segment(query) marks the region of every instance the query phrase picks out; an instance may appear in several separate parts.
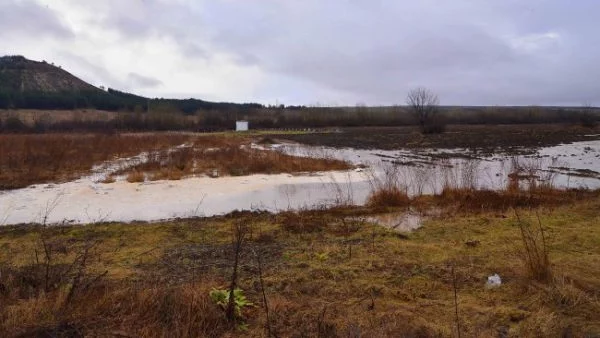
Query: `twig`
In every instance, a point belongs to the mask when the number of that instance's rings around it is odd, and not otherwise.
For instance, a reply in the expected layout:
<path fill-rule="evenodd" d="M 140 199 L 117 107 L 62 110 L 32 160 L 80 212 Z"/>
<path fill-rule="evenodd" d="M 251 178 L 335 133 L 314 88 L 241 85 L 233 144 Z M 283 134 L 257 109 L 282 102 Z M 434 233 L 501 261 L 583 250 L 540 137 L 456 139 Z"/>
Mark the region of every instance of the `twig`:
<path fill-rule="evenodd" d="M 258 266 L 259 280 L 264 303 L 265 305 L 265 312 L 267 320 L 267 333 L 268 337 L 272 336 L 271 322 L 270 318 L 270 314 L 268 302 L 266 295 L 264 284 L 262 269 L 262 263 L 260 255 L 255 251 L 254 252 L 254 253 L 257 259 Z"/>
<path fill-rule="evenodd" d="M 461 333 L 459 317 L 458 303 L 457 290 L 457 283 L 454 264 L 453 263 L 451 268 L 453 280 L 454 300 L 455 314 L 455 318 L 457 329 L 458 337 L 460 338 L 461 337 Z"/>

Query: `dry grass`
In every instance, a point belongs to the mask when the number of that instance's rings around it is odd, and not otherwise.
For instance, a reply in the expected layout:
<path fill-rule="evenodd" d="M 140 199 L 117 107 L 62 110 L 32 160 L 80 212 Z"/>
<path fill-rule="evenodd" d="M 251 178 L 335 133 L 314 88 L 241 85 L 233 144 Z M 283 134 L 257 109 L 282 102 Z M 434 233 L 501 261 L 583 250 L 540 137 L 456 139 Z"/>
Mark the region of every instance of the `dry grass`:
<path fill-rule="evenodd" d="M 208 281 L 181 284 L 176 286 L 160 286 L 148 282 L 140 283 L 103 281 L 79 294 L 72 304 L 65 304 L 65 294 L 60 291 L 27 300 L 23 300 L 18 304 L 9 304 L 6 309 L 0 331 L 9 336 L 38 336 L 65 337 L 87 335 L 91 333 L 95 336 L 123 336 L 156 337 L 174 336 L 181 337 L 195 337 L 218 336 L 230 329 L 221 312 L 211 301 L 208 295 L 212 282 Z"/>
<path fill-rule="evenodd" d="M 121 174 L 133 171 L 139 171 L 149 173 L 153 180 L 168 179 L 179 179 L 184 176 L 197 175 L 210 175 L 215 169 L 220 175 L 241 176 L 260 173 L 270 174 L 308 172 L 336 170 L 346 170 L 352 168 L 348 163 L 337 160 L 321 158 L 296 157 L 277 152 L 244 148 L 240 148 L 241 144 L 229 145 L 219 148 L 208 147 L 195 141 L 192 146 L 169 151 L 153 154 L 147 162 L 116 173 Z"/>
<path fill-rule="evenodd" d="M 280 214 L 242 213 L 221 217 L 154 224 L 113 224 L 57 227 L 47 230 L 46 239 L 53 244 L 52 275 L 68 275 L 46 292 L 43 287 L 43 274 L 30 272 L 42 271 L 35 263 L 35 248 L 39 246 L 39 228 L 15 227 L 0 229 L 0 248 L 1 285 L 0 330 L 4 336 L 69 333 L 91 336 L 266 336 L 266 321 L 255 253 L 261 256 L 265 289 L 270 309 L 270 325 L 273 333 L 280 337 L 335 336 L 456 336 L 454 305 L 454 279 L 457 289 L 461 336 L 496 336 L 500 333 L 509 337 L 538 336 L 592 336 L 600 334 L 599 310 L 600 261 L 600 198 L 538 211 L 546 236 L 547 253 L 553 274 L 544 284 L 533 279 L 522 257 L 523 246 L 517 216 L 483 212 L 431 219 L 418 231 L 402 235 L 368 223 L 362 223 L 350 232 L 341 230 L 340 220 L 358 215 L 357 208 Z M 231 225 L 237 222 L 248 224 L 250 229 L 241 259 L 239 285 L 255 306 L 244 311 L 245 328 L 230 329 L 221 308 L 210 301 L 208 294 L 212 288 L 225 288 L 231 273 Z M 80 288 L 68 306 L 64 306 L 67 292 L 77 274 L 61 274 L 88 242 L 98 242 L 83 275 L 87 288 Z M 503 283 L 499 288 L 485 289 L 486 278 L 495 273 L 502 277 Z M 534 210 L 518 209 L 521 220 L 537 222 Z M 102 271 L 109 271 L 102 279 L 94 280 Z"/>
<path fill-rule="evenodd" d="M 142 172 L 137 171 L 133 171 L 129 173 L 126 178 L 127 182 L 132 183 L 137 183 L 144 182 L 145 180 L 145 174 Z"/>
<path fill-rule="evenodd" d="M 555 188 L 545 188 L 541 189 L 509 189 L 496 191 L 490 190 L 462 189 L 444 189 L 441 194 L 433 197 L 434 204 L 438 206 L 448 207 L 458 212 L 470 213 L 475 212 L 498 211 L 504 212 L 510 209 L 516 208 L 554 207 L 588 199 L 593 198 L 598 196 L 600 192 L 583 189 L 572 189 L 566 190 Z M 430 197 L 422 196 L 424 197 L 417 197 L 416 200 L 428 201 Z"/>
<path fill-rule="evenodd" d="M 374 173 L 370 173 L 369 177 L 369 181 L 371 188 L 371 192 L 367 200 L 367 205 L 374 207 L 397 207 L 406 206 L 410 203 L 410 199 L 407 193 L 407 186 L 401 180 L 399 173 L 401 167 L 391 164 L 383 166 L 382 175 L 377 175 Z"/>
<path fill-rule="evenodd" d="M 203 135 L 154 133 L 149 134 L 94 135 L 80 134 L 26 135 L 0 135 L 0 190 L 20 188 L 33 184 L 52 182 L 61 182 L 77 178 L 89 172 L 92 167 L 114 159 L 134 156 L 144 152 L 148 152 L 148 162 L 122 170 L 116 173 L 130 176 L 128 179 L 138 183 L 145 173 L 151 180 L 166 179 L 177 180 L 189 175 L 204 174 L 215 169 L 225 175 L 245 175 L 257 173 L 271 173 L 337 170 L 349 169 L 350 165 L 344 162 L 330 159 L 306 158 L 295 157 L 275 152 L 250 149 L 251 136 L 224 134 Z"/>
<path fill-rule="evenodd" d="M 397 207 L 406 206 L 410 204 L 410 199 L 404 190 L 397 188 L 391 188 L 387 189 L 385 188 L 374 191 L 369 197 L 367 203 L 369 206 L 378 207 Z"/>
<path fill-rule="evenodd" d="M 110 175 L 109 175 L 106 177 L 102 180 L 101 179 L 101 183 L 108 184 L 110 184 L 116 182 L 116 180 L 114 176 Z"/>
<path fill-rule="evenodd" d="M 76 178 L 90 171 L 92 166 L 115 158 L 133 156 L 145 151 L 154 151 L 169 148 L 183 143 L 189 140 L 189 136 L 173 134 L 106 135 L 75 134 L 52 134 L 48 135 L 0 135 L 0 189 L 12 189 L 24 187 L 33 184 L 52 182 L 60 182 Z"/>

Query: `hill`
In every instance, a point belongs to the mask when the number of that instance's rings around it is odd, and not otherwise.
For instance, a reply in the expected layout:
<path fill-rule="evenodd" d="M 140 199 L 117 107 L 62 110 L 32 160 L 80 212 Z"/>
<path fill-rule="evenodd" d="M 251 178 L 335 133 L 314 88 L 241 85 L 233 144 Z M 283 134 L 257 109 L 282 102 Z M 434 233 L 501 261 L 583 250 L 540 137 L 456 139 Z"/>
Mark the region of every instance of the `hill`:
<path fill-rule="evenodd" d="M 213 102 L 195 99 L 180 100 L 176 99 L 152 99 L 112 89 L 105 91 L 90 84 L 76 77 L 65 70 L 52 64 L 30 60 L 22 56 L 2 56 L 0 60 L 0 109 L 71 109 L 92 108 L 110 111 L 148 111 L 148 103 L 153 107 L 163 110 L 178 111 L 188 114 L 193 113 L 200 109 L 210 110 L 217 109 L 240 109 L 259 108 L 263 105 L 255 104 L 241 104 L 221 102 Z"/>
<path fill-rule="evenodd" d="M 40 62 L 29 60 L 22 56 L 5 56 L 0 58 L 0 90 L 20 92 L 41 92 L 48 93 L 93 91 L 100 92 L 101 90 L 81 80 L 64 70 L 48 63 L 44 61 Z"/>

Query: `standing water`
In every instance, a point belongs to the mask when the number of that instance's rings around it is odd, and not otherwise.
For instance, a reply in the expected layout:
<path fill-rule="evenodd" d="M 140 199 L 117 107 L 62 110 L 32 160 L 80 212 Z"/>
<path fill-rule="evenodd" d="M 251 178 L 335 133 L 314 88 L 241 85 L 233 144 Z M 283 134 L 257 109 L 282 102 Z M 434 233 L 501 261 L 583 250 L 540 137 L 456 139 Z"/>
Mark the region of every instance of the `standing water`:
<path fill-rule="evenodd" d="M 106 173 L 114 168 L 111 163 L 97 167 L 95 173 L 77 180 L 61 184 L 42 184 L 16 190 L 0 192 L 0 224 L 41 223 L 90 223 L 112 221 L 152 221 L 182 217 L 209 216 L 223 214 L 236 210 L 264 210 L 275 211 L 314 207 L 339 203 L 364 204 L 371 190 L 371 182 L 376 181 L 386 167 L 395 166 L 399 181 L 410 195 L 439 193 L 444 185 L 452 184 L 461 187 L 504 189 L 514 176 L 531 178 L 562 188 L 600 188 L 600 141 L 589 141 L 544 148 L 530 155 L 513 156 L 497 154 L 478 156 L 463 150 L 442 151 L 376 150 L 337 149 L 321 147 L 311 147 L 295 144 L 279 144 L 268 146 L 269 150 L 300 156 L 322 157 L 326 156 L 349 161 L 360 167 L 354 170 L 322 173 L 259 175 L 240 177 L 192 177 L 177 181 L 159 181 L 139 183 L 129 183 L 122 179 L 110 184 L 99 183 Z M 144 160 L 140 155 L 134 161 Z"/>

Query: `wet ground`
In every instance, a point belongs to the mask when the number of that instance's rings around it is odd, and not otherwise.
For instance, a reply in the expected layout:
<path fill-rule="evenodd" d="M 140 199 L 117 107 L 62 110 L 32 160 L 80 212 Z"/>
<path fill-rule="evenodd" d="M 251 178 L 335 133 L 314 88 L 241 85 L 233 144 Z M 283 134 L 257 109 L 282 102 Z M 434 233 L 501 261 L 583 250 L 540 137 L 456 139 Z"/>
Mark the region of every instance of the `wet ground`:
<path fill-rule="evenodd" d="M 393 167 L 399 180 L 409 195 L 439 193 L 444 186 L 483 189 L 504 189 L 511 181 L 511 175 L 524 178 L 522 183 L 549 184 L 561 188 L 600 188 L 600 140 L 594 140 L 539 148 L 519 156 L 503 153 L 484 153 L 467 148 L 444 149 L 440 148 L 400 149 L 396 150 L 313 147 L 295 143 L 254 144 L 255 147 L 301 156 L 338 158 L 356 164 L 359 168 L 348 171 L 321 173 L 288 174 L 214 178 L 203 176 L 174 181 L 158 181 L 139 183 L 128 183 L 123 176 L 111 184 L 100 183 L 106 175 L 114 170 L 144 160 L 144 155 L 97 166 L 92 174 L 74 181 L 61 184 L 43 184 L 15 190 L 0 192 L 0 224 L 39 223 L 91 223 L 109 221 L 155 221 L 164 219 L 220 215 L 236 210 L 266 210 L 275 212 L 292 209 L 321 207 L 338 203 L 364 204 L 373 186 L 381 177 L 386 168 Z M 404 214 L 379 221 L 386 226 L 409 230 L 415 227 L 417 218 Z"/>
<path fill-rule="evenodd" d="M 543 125 L 458 125 L 448 126 L 447 131 L 441 134 L 422 135 L 416 127 L 379 127 L 343 128 L 331 133 L 318 133 L 291 135 L 281 135 L 281 138 L 309 145 L 339 148 L 372 149 L 392 150 L 405 149 L 469 149 L 475 152 L 489 154 L 501 152 L 505 154 L 531 154 L 537 149 L 566 143 L 596 140 L 600 140 L 600 127 L 592 128 L 586 128 L 576 125 L 547 124 Z"/>

